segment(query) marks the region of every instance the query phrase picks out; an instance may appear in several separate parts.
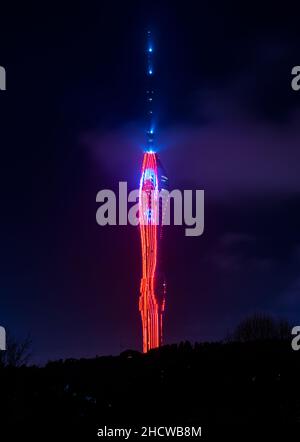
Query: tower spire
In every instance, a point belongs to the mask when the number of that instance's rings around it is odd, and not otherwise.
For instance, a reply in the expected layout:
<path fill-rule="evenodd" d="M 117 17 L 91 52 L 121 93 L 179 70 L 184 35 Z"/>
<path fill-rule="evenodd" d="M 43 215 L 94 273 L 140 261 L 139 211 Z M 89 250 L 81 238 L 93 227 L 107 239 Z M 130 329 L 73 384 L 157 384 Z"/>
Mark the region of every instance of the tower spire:
<path fill-rule="evenodd" d="M 154 95 L 153 80 L 154 76 L 153 55 L 154 49 L 152 35 L 150 29 L 147 33 L 147 49 L 146 47 L 147 61 L 146 71 L 147 79 L 147 93 L 146 97 L 147 103 L 147 118 L 146 141 L 146 151 L 150 152 L 154 151 L 154 124 L 153 105 Z"/>

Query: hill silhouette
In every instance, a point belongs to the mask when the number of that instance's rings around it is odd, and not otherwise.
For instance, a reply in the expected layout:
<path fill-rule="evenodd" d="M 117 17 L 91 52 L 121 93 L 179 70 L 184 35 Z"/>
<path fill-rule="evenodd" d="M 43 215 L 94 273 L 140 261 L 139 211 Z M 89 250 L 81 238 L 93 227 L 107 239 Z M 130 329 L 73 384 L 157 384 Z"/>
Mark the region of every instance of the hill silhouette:
<path fill-rule="evenodd" d="M 58 429 L 70 436 L 71 432 L 78 433 L 81 429 L 86 437 L 95 435 L 97 428 L 106 425 L 196 425 L 209 429 L 221 426 L 251 426 L 256 425 L 273 426 L 274 423 L 290 426 L 300 422 L 300 406 L 298 380 L 300 369 L 300 352 L 292 351 L 290 341 L 274 339 L 269 340 L 245 342 L 199 343 L 192 345 L 187 341 L 176 345 L 167 345 L 145 354 L 129 350 L 117 356 L 97 357 L 93 359 L 69 359 L 49 362 L 45 367 L 4 367 L 0 369 L 2 421 L 12 434 L 20 428 L 31 432 L 41 426 L 49 432 Z"/>

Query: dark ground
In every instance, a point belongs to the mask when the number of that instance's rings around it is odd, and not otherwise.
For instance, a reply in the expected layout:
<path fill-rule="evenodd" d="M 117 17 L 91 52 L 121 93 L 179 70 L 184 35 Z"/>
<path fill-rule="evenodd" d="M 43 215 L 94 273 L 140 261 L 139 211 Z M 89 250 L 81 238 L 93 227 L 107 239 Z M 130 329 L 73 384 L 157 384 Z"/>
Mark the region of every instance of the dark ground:
<path fill-rule="evenodd" d="M 216 431 L 221 435 L 232 436 L 237 432 L 245 437 L 253 434 L 252 440 L 258 440 L 264 430 L 268 437 L 275 432 L 296 430 L 300 420 L 300 402 L 298 377 L 300 370 L 300 352 L 293 351 L 289 342 L 271 342 L 191 344 L 187 343 L 163 347 L 144 355 L 137 352 L 127 351 L 116 357 L 100 357 L 93 359 L 73 359 L 50 362 L 43 368 L 36 367 L 2 368 L 0 378 L 2 414 L 1 427 L 8 430 L 11 438 L 15 435 L 23 438 L 25 434 L 42 436 L 39 441 L 52 434 L 54 440 L 72 440 L 82 434 L 79 440 L 97 440 L 97 427 L 114 426 L 177 425 L 202 427 L 202 440 L 215 436 Z"/>

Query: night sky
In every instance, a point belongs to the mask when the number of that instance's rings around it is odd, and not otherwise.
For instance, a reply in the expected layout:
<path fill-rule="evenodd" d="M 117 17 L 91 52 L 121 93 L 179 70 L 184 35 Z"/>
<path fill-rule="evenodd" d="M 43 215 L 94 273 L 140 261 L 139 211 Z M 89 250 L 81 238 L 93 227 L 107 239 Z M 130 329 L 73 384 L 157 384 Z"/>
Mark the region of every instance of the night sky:
<path fill-rule="evenodd" d="M 261 312 L 288 319 L 293 326 L 299 323 L 300 301 L 300 94 L 291 89 L 291 67 L 300 64 L 300 46 L 299 7 L 291 3 L 279 7 L 273 2 L 193 2 L 85 2 L 80 5 L 47 7 L 47 3 L 0 11 L 0 63 L 7 71 L 7 92 L 0 91 L 1 177 L 1 242 L 0 323 L 20 339 L 30 333 L 33 341 L 33 361 L 44 362 L 50 358 L 83 357 L 118 353 L 128 348 L 141 349 L 141 327 L 138 304 L 141 271 L 139 233 L 135 227 L 99 227 L 96 223 L 96 193 L 102 189 L 117 189 L 118 181 L 127 180 L 131 189 L 138 187 L 145 135 L 144 100 L 145 96 L 144 59 L 145 32 L 150 26 L 155 36 L 158 110 L 157 117 L 159 155 L 168 173 L 171 188 L 205 189 L 205 233 L 199 237 L 184 237 L 184 227 L 168 228 L 167 272 L 168 288 L 165 328 L 165 343 L 222 339 L 240 320 L 253 313 Z"/>

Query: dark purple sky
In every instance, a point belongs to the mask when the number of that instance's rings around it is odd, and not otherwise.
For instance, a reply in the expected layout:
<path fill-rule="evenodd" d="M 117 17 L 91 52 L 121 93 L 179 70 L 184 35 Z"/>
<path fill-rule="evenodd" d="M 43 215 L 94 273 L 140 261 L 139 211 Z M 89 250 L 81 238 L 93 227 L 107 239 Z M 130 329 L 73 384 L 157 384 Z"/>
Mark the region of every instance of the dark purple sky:
<path fill-rule="evenodd" d="M 156 37 L 159 105 L 157 118 L 159 154 L 169 175 L 171 188 L 205 189 L 205 234 L 197 238 L 184 237 L 184 227 L 168 229 L 167 274 L 169 288 L 165 326 L 165 342 L 220 339 L 244 317 L 254 312 L 265 312 L 298 323 L 300 308 L 300 209 L 300 94 L 291 89 L 291 68 L 299 63 L 300 34 L 296 4 L 278 8 L 272 2 L 263 4 L 222 2 L 195 2 L 175 3 L 128 2 L 105 5 L 83 2 L 81 6 L 53 8 L 29 7 L 15 11 L 4 11 L 0 19 L 0 64 L 7 69 L 7 91 L 0 94 L 2 173 L 0 322 L 19 338 L 31 332 L 35 362 L 42 362 L 50 358 L 116 353 L 129 347 L 139 349 L 141 341 L 138 306 L 140 267 L 139 231 L 132 227 L 98 227 L 95 220 L 97 191 L 104 188 L 116 188 L 119 181 L 128 180 L 132 189 L 138 185 L 144 139 L 144 33 L 149 23 Z"/>

